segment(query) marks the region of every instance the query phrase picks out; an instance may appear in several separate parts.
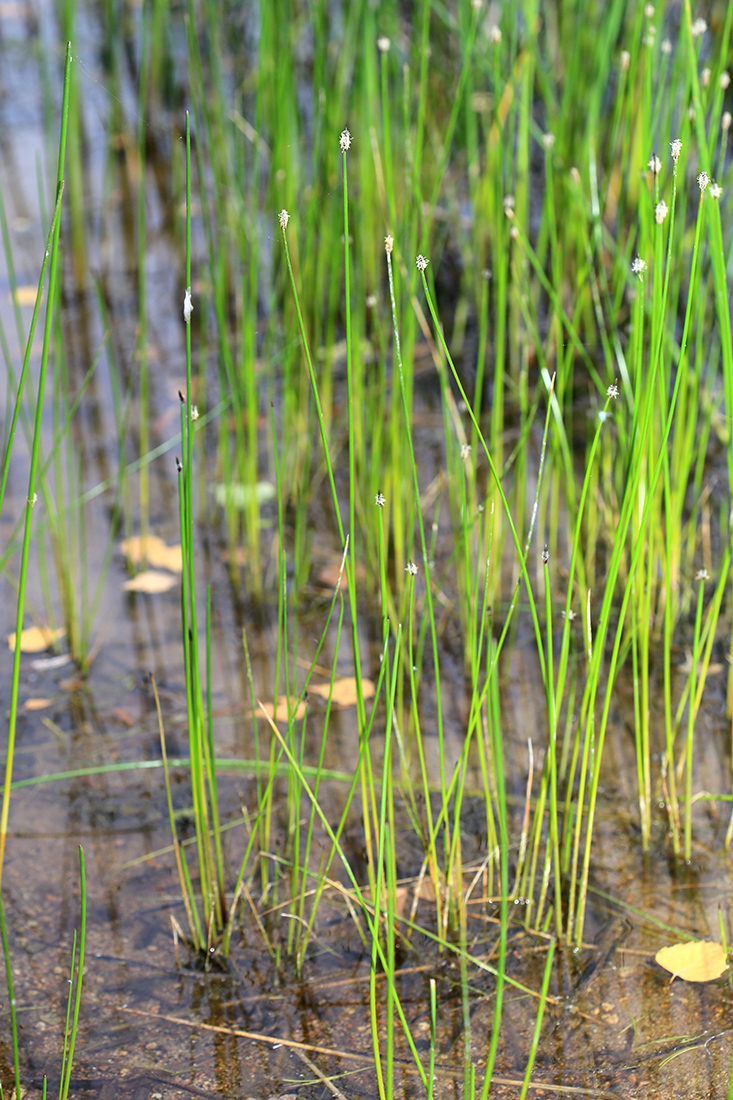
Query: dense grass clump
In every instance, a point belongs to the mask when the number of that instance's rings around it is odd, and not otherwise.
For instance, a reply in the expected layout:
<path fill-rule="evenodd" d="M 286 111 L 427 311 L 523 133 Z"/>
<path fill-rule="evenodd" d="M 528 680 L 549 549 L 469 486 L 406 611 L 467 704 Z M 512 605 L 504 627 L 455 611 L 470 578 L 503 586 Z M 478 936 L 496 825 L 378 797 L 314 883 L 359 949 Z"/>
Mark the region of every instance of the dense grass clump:
<path fill-rule="evenodd" d="M 139 531 L 144 549 L 152 528 L 150 462 L 175 445 L 182 563 L 181 612 L 195 859 L 178 840 L 162 709 L 158 709 L 168 805 L 187 926 L 181 933 L 196 953 L 234 955 L 245 900 L 275 964 L 304 971 L 325 899 L 340 889 L 371 961 L 371 1028 L 380 1097 L 394 1094 L 394 1034 L 401 1027 L 428 1096 L 434 1091 L 436 984 L 431 985 L 429 1057 L 420 1054 L 397 988 L 400 959 L 417 935 L 460 963 L 467 1095 L 488 1095 L 501 1034 L 510 923 L 550 941 L 522 1095 L 528 1087 L 553 973 L 554 944 L 582 945 L 608 735 L 618 717 L 619 683 L 630 700 L 639 849 L 690 862 L 696 842 L 696 728 L 714 652 L 731 654 L 733 348 L 727 283 L 728 57 L 733 5 L 709 28 L 690 8 L 631 4 L 415 4 L 408 17 L 395 3 L 229 5 L 211 0 L 122 6 L 132 67 L 123 65 L 111 1 L 103 7 L 107 99 L 105 191 L 124 193 L 138 317 L 133 343 L 122 331 L 110 285 L 89 263 L 95 223 L 84 203 L 82 68 L 69 72 L 62 114 L 69 122 L 69 192 L 62 200 L 65 131 L 38 301 L 47 279 L 47 317 L 39 383 L 26 385 L 33 328 L 18 378 L 3 335 L 9 383 L 0 510 L 19 421 L 32 444 L 24 533 L 3 549 L 5 570 L 18 569 L 17 639 L 24 620 L 51 333 L 54 437 L 45 466 L 57 489 L 34 533 L 48 620 L 62 619 L 74 657 L 85 672 L 94 660 L 94 617 L 118 530 Z M 101 351 L 83 371 L 105 377 L 111 402 L 114 473 L 101 488 L 113 497 L 96 594 L 85 571 L 86 512 L 96 491 L 83 488 L 67 362 L 74 354 L 60 287 L 94 298 Z M 200 545 L 213 539 L 227 549 L 229 595 L 241 605 L 241 668 L 247 696 L 247 760 L 219 760 L 213 700 L 217 590 L 201 582 Z M 151 427 L 153 290 L 150 282 L 153 162 L 157 163 L 167 254 L 180 270 L 178 297 L 165 306 L 182 326 L 179 436 L 165 441 Z M 518 770 L 506 712 L 506 680 L 529 635 L 541 726 L 529 732 L 530 775 Z M 222 780 L 227 766 L 248 773 L 247 838 L 229 867 L 223 841 Z M 492 1035 L 479 1067 L 471 1035 L 470 968 L 495 978 Z M 8 825 L 20 654 L 16 645 L 0 841 L 0 872 Z M 351 757 L 333 766 L 334 716 L 353 706 Z M 273 622 L 270 672 L 261 676 L 256 614 Z M 482 855 L 465 845 L 467 812 L 481 817 Z M 274 935 L 266 914 L 284 909 L 291 919 L 285 934 Z M 691 651 L 683 678 L 674 673 L 678 646 Z M 413 879 L 414 906 L 405 910 L 402 878 Z M 733 679 L 730 665 L 725 722 L 730 739 Z M 136 114 L 124 117 L 126 93 L 135 93 Z M 733 818 L 716 842 L 731 843 Z M 731 799 L 727 778 L 713 796 Z M 136 369 L 119 367 L 122 346 Z"/>

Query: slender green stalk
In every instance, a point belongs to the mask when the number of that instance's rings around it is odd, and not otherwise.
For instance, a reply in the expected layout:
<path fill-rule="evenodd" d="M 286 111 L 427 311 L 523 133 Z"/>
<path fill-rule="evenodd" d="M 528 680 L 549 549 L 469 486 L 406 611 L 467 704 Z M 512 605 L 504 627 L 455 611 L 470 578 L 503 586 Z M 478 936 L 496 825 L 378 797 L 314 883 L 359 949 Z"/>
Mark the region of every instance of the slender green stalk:
<path fill-rule="evenodd" d="M 532 1071 L 539 1046 L 543 1017 L 548 995 L 554 954 L 555 942 L 551 941 L 549 945 L 545 966 L 539 1004 L 531 1043 L 530 1052 L 520 1095 L 519 1100 L 525 1100 L 530 1084 Z"/>
<path fill-rule="evenodd" d="M 0 886 L 2 879 L 2 873 L 7 836 L 18 707 L 21 645 L 21 633 L 24 615 L 33 512 L 37 497 L 36 491 L 39 462 L 45 387 L 50 348 L 59 252 L 59 221 L 57 216 L 51 246 L 46 316 L 37 393 L 33 440 L 31 455 L 17 600 L 15 642 L 2 805 L 0 813 Z M 62 102 L 56 194 L 58 207 L 63 188 L 72 58 L 71 45 L 67 44 Z"/>
<path fill-rule="evenodd" d="M 85 956 L 87 903 L 84 849 L 79 847 L 80 871 L 80 920 L 78 942 L 78 960 L 76 956 L 76 932 L 74 938 L 69 995 L 69 1008 L 71 1007 L 72 989 L 73 987 L 73 1014 L 70 1027 L 68 1010 L 64 1042 L 63 1061 L 59 1096 L 59 1100 L 68 1100 L 75 1046 L 78 1034 Z M 74 969 L 76 969 L 76 980 L 74 984 Z"/>
<path fill-rule="evenodd" d="M 15 1100 L 21 1100 L 22 1093 L 20 1075 L 19 1052 L 17 1013 L 9 945 L 2 893 L 0 890 L 0 935 L 2 939 L 2 947 L 4 960 L 11 1028 L 11 1037 L 15 1087 Z"/>

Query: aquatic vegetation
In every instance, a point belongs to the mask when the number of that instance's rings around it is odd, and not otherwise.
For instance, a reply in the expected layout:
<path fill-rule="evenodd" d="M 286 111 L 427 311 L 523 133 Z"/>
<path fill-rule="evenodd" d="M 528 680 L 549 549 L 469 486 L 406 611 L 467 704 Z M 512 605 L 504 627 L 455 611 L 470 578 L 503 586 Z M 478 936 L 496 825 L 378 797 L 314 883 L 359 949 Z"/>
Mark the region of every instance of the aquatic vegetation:
<path fill-rule="evenodd" d="M 321 955 L 333 911 L 368 963 L 368 1032 L 376 1093 L 391 1098 L 405 1058 L 425 1094 L 434 1095 L 446 986 L 435 975 L 452 964 L 461 1040 L 451 1078 L 484 1100 L 500 1073 L 513 991 L 534 999 L 519 1089 L 525 1096 L 541 1059 L 542 1026 L 563 997 L 563 948 L 583 952 L 603 873 L 601 818 L 633 789 L 633 858 L 665 855 L 682 876 L 700 853 L 727 850 L 733 827 L 713 815 L 731 799 L 733 671 L 715 688 L 731 652 L 733 346 L 729 292 L 727 59 L 733 7 L 711 33 L 691 10 L 622 3 L 555 7 L 415 4 L 409 22 L 395 3 L 343 5 L 332 41 L 330 4 L 266 4 L 249 13 L 213 0 L 188 0 L 185 13 L 155 0 L 137 7 L 106 2 L 99 20 L 105 47 L 97 137 L 105 151 L 101 191 L 83 167 L 90 119 L 78 87 L 90 71 L 67 52 L 56 198 L 28 337 L 16 310 L 22 366 L 18 373 L 2 336 L 8 378 L 0 500 L 4 572 L 17 589 L 16 639 L 24 628 L 31 563 L 33 618 L 44 631 L 64 630 L 87 691 L 93 691 L 95 657 L 115 650 L 96 620 L 136 624 L 135 673 L 152 685 L 157 733 L 136 748 L 157 758 L 47 767 L 46 780 L 144 770 L 167 818 L 182 904 L 173 928 L 205 973 L 235 967 L 254 937 L 273 974 L 299 980 Z M 14 647 L 0 841 L 0 875 L 6 847 L 21 689 L 21 645 Z M 713 790 L 699 729 L 708 720 L 727 744 Z M 417 1016 L 402 972 L 423 953 L 432 969 Z M 38 381 L 30 385 L 33 336 L 46 286 L 46 321 Z M 26 504 L 5 496 L 12 470 L 29 475 Z M 117 8 L 126 10 L 127 72 L 115 34 Z M 153 590 L 147 568 L 162 560 L 170 575 Z M 7 272 L 16 261 L 1 205 Z M 49 434 L 44 377 L 54 362 Z M 115 545 L 129 577 L 113 585 Z M 124 261 L 103 245 L 105 232 L 123 245 Z M 64 33 L 82 16 L 65 4 Z M 29 454 L 13 451 L 20 423 Z M 92 404 L 103 427 L 86 434 Z"/>

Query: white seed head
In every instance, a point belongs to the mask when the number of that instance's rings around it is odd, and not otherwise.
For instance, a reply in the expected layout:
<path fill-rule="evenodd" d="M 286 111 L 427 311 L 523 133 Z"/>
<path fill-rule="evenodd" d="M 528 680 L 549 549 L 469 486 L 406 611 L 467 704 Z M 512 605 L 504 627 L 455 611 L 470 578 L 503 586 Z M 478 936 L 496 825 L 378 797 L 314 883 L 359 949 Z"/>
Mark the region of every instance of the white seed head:
<path fill-rule="evenodd" d="M 650 3 L 645 5 L 644 14 L 647 19 L 653 18 L 655 11 L 654 5 Z"/>
<path fill-rule="evenodd" d="M 667 56 L 671 55 L 672 51 L 672 44 L 670 39 L 666 38 L 662 41 L 660 48 L 663 54 Z"/>
<path fill-rule="evenodd" d="M 542 143 L 544 148 L 549 151 L 553 146 L 556 140 L 554 134 L 547 132 L 542 135 Z"/>
<path fill-rule="evenodd" d="M 707 88 L 709 86 L 711 77 L 711 69 L 706 67 L 702 70 L 701 75 L 701 84 L 703 88 Z"/>
<path fill-rule="evenodd" d="M 489 29 L 488 35 L 491 42 L 496 45 L 500 43 L 502 39 L 502 33 L 500 29 L 496 24 Z"/>
<path fill-rule="evenodd" d="M 376 294 L 368 294 L 365 299 L 365 304 L 368 309 L 375 309 L 378 300 Z"/>
<path fill-rule="evenodd" d="M 414 576 L 417 574 L 418 568 L 416 564 L 412 561 L 409 561 L 406 566 L 405 570 L 409 575 Z"/>
<path fill-rule="evenodd" d="M 416 263 L 417 269 L 421 272 L 425 271 L 429 263 L 429 259 L 421 254 L 416 257 Z"/>
<path fill-rule="evenodd" d="M 28 503 L 31 508 L 35 507 L 38 499 L 38 495 L 34 492 L 33 496 L 30 498 L 28 498 Z"/>
<path fill-rule="evenodd" d="M 580 185 L 581 179 L 580 172 L 576 166 L 572 166 L 569 171 L 570 178 L 575 185 Z"/>
<path fill-rule="evenodd" d="M 704 581 L 709 579 L 709 575 L 706 569 L 703 568 L 697 571 L 695 579 L 698 581 Z"/>
<path fill-rule="evenodd" d="M 619 394 L 619 390 L 616 382 L 608 387 L 606 392 L 608 397 L 614 399 L 618 398 Z"/>
<path fill-rule="evenodd" d="M 709 193 L 712 198 L 717 200 L 721 198 L 722 194 L 722 187 L 714 181 L 711 181 L 709 188 Z"/>
<path fill-rule="evenodd" d="M 707 24 L 705 20 L 701 18 L 696 18 L 691 25 L 691 34 L 693 38 L 697 38 L 703 35 L 707 29 Z"/>
<path fill-rule="evenodd" d="M 724 132 L 726 132 L 730 129 L 731 123 L 733 120 L 733 116 L 729 110 L 723 113 L 721 120 L 721 126 Z"/>
<path fill-rule="evenodd" d="M 389 51 L 391 43 L 389 38 L 385 36 L 380 36 L 377 41 L 378 48 L 381 53 L 385 53 Z"/>
<path fill-rule="evenodd" d="M 690 122 L 694 121 L 695 117 L 695 107 L 692 105 L 687 108 L 687 117 Z"/>
<path fill-rule="evenodd" d="M 697 180 L 701 193 L 705 191 L 710 181 L 710 178 L 707 173 L 704 171 L 698 175 Z"/>
<path fill-rule="evenodd" d="M 386 502 L 386 498 L 381 491 L 378 491 L 375 496 L 375 503 L 378 507 L 383 508 Z"/>
<path fill-rule="evenodd" d="M 391 254 L 393 250 L 394 241 L 392 235 L 387 235 L 384 239 L 384 244 L 386 254 Z"/>
<path fill-rule="evenodd" d="M 643 274 L 646 270 L 647 266 L 646 262 L 638 256 L 632 261 L 631 268 L 632 273 L 638 276 L 641 282 Z"/>
<path fill-rule="evenodd" d="M 648 164 L 648 168 L 652 173 L 656 175 L 660 173 L 661 169 L 661 161 L 659 157 L 655 154 L 650 157 Z"/>
<path fill-rule="evenodd" d="M 191 288 L 187 287 L 184 294 L 183 315 L 185 323 L 190 324 L 193 307 L 191 295 Z"/>
<path fill-rule="evenodd" d="M 514 217 L 515 199 L 513 195 L 509 194 L 504 196 L 503 203 L 504 214 L 510 219 Z"/>
<path fill-rule="evenodd" d="M 681 153 L 682 145 L 681 139 L 678 138 L 673 140 L 670 144 L 671 151 L 671 155 L 676 164 Z"/>
<path fill-rule="evenodd" d="M 343 153 L 349 150 L 351 146 L 351 135 L 348 129 L 344 129 L 341 133 L 339 141 L 340 148 Z"/>
<path fill-rule="evenodd" d="M 628 71 L 630 64 L 630 52 L 627 50 L 622 50 L 620 57 L 620 66 L 622 71 Z"/>
<path fill-rule="evenodd" d="M 657 224 L 660 225 L 664 222 L 668 214 L 668 208 L 665 201 L 661 200 L 655 207 L 655 219 Z"/>
<path fill-rule="evenodd" d="M 731 79 L 729 71 L 723 71 L 719 78 L 719 86 L 722 90 L 726 90 L 729 87 Z"/>
<path fill-rule="evenodd" d="M 469 458 L 471 451 L 471 447 L 469 443 L 464 443 L 461 447 L 461 453 L 460 451 L 461 459 L 465 462 Z"/>
<path fill-rule="evenodd" d="M 519 237 L 519 230 L 516 225 L 512 225 L 510 232 L 510 240 L 517 240 Z"/>
<path fill-rule="evenodd" d="M 197 405 L 191 405 L 190 414 L 190 418 L 192 422 L 198 421 L 200 414 Z"/>
<path fill-rule="evenodd" d="M 282 209 L 278 216 L 278 217 L 281 228 L 284 231 L 287 227 L 289 220 L 290 215 L 286 209 Z"/>

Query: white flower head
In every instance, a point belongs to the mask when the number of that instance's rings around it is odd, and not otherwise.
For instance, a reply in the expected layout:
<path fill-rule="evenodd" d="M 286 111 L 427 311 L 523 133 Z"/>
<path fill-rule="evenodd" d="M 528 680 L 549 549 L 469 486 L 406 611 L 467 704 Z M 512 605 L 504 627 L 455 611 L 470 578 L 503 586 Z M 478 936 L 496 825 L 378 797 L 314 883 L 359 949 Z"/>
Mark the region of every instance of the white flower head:
<path fill-rule="evenodd" d="M 731 123 L 733 120 L 733 116 L 729 110 L 723 113 L 721 120 L 721 127 L 725 133 L 730 129 Z"/>
<path fill-rule="evenodd" d="M 654 5 L 650 3 L 646 3 L 644 10 L 644 14 L 647 19 L 653 18 L 655 11 Z"/>
<path fill-rule="evenodd" d="M 544 148 L 549 151 L 555 143 L 555 137 L 551 132 L 547 132 L 542 135 L 542 143 Z"/>
<path fill-rule="evenodd" d="M 695 119 L 695 115 L 696 113 L 694 105 L 690 105 L 687 110 L 687 117 L 690 122 L 693 122 Z"/>
<path fill-rule="evenodd" d="M 666 38 L 662 41 L 660 49 L 665 56 L 670 56 L 672 52 L 672 44 L 670 39 Z"/>
<path fill-rule="evenodd" d="M 391 43 L 389 38 L 385 36 L 380 36 L 377 41 L 377 45 L 380 52 L 385 53 L 389 51 Z"/>
<path fill-rule="evenodd" d="M 678 160 L 681 152 L 682 146 L 681 139 L 677 138 L 670 142 L 671 155 L 676 164 Z"/>
<path fill-rule="evenodd" d="M 384 239 L 384 244 L 386 254 L 391 254 L 393 250 L 394 241 L 392 235 L 387 235 Z"/>
<path fill-rule="evenodd" d="M 697 180 L 701 193 L 703 193 L 707 187 L 710 181 L 710 177 L 708 176 L 707 172 L 703 171 L 698 175 Z"/>
<path fill-rule="evenodd" d="M 632 273 L 638 276 L 641 282 L 642 281 L 642 277 L 647 268 L 646 262 L 638 256 L 632 261 L 631 268 Z"/>
<path fill-rule="evenodd" d="M 629 50 L 622 50 L 620 57 L 620 64 L 621 70 L 625 72 L 629 69 L 631 56 Z"/>
<path fill-rule="evenodd" d="M 461 453 L 460 451 L 461 459 L 465 462 L 469 458 L 471 451 L 471 445 L 467 443 L 463 443 L 461 447 Z"/>
<path fill-rule="evenodd" d="M 618 398 L 619 394 L 619 389 L 616 381 L 608 387 L 606 392 L 608 397 L 612 399 Z"/>
<path fill-rule="evenodd" d="M 722 187 L 714 181 L 711 181 L 709 189 L 709 193 L 712 198 L 718 200 L 722 195 Z"/>
<path fill-rule="evenodd" d="M 421 254 L 416 257 L 416 263 L 417 269 L 421 272 L 425 271 L 429 263 L 429 259 Z"/>
<path fill-rule="evenodd" d="M 723 71 L 719 78 L 719 86 L 722 90 L 726 90 L 729 87 L 731 79 L 729 71 Z"/>
<path fill-rule="evenodd" d="M 193 404 L 190 410 L 190 418 L 192 422 L 198 421 L 200 414 L 197 405 Z"/>
<path fill-rule="evenodd" d="M 190 286 L 186 288 L 184 296 L 183 313 L 184 320 L 187 325 L 190 324 L 193 307 L 191 295 L 191 288 Z"/>
<path fill-rule="evenodd" d="M 500 43 L 502 39 L 502 33 L 500 29 L 496 24 L 489 29 L 488 35 L 491 42 L 496 45 Z"/>
<path fill-rule="evenodd" d="M 709 575 L 706 569 L 702 568 L 702 569 L 698 570 L 696 574 L 696 580 L 700 581 L 704 581 L 709 579 Z"/>
<path fill-rule="evenodd" d="M 286 209 L 282 209 L 278 216 L 281 229 L 284 231 L 287 227 L 289 220 L 290 215 Z"/>
<path fill-rule="evenodd" d="M 505 215 L 510 219 L 514 217 L 515 197 L 511 194 L 506 194 L 503 199 L 503 207 Z"/>
<path fill-rule="evenodd" d="M 693 38 L 701 37 L 707 30 L 707 24 L 705 20 L 701 18 L 696 18 L 691 25 L 691 34 Z"/>
<path fill-rule="evenodd" d="M 654 175 L 658 175 L 661 170 L 661 160 L 656 154 L 652 154 L 648 163 L 648 168 Z"/>
<path fill-rule="evenodd" d="M 344 129 L 341 133 L 339 141 L 340 148 L 343 153 L 350 149 L 352 140 L 351 135 L 348 129 Z"/>
<path fill-rule="evenodd" d="M 711 69 L 707 67 L 702 70 L 701 75 L 701 84 L 703 88 L 707 88 L 709 86 L 711 77 Z"/>
<path fill-rule="evenodd" d="M 665 201 L 661 200 L 655 207 L 655 219 L 657 224 L 660 225 L 664 222 L 668 214 L 668 208 Z"/>
<path fill-rule="evenodd" d="M 409 561 L 406 566 L 405 570 L 410 576 L 414 576 L 417 574 L 418 568 L 415 562 Z"/>
<path fill-rule="evenodd" d="M 375 496 L 375 503 L 378 507 L 383 508 L 386 502 L 386 498 L 381 491 L 378 491 Z"/>

